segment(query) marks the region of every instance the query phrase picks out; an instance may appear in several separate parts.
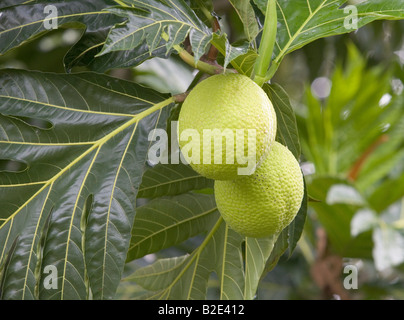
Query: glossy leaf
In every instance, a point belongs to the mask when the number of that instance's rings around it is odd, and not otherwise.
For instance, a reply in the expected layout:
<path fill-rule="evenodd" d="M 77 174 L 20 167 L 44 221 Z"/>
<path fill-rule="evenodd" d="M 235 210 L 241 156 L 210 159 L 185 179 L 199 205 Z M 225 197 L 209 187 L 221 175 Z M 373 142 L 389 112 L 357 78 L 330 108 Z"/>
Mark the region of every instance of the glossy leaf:
<path fill-rule="evenodd" d="M 105 24 L 104 27 L 92 32 L 87 31 L 80 39 L 68 52 L 64 58 L 65 69 L 69 72 L 78 67 L 84 67 L 90 70 L 102 73 L 111 69 L 122 68 L 126 68 L 139 65 L 146 60 L 155 57 L 166 57 L 166 50 L 164 46 L 160 46 L 151 53 L 145 51 L 144 53 L 139 54 L 134 50 L 110 52 L 110 53 L 100 56 L 96 56 L 102 49 L 108 35 L 110 29 L 114 24 L 109 25 Z M 118 22 L 122 19 L 115 15 L 115 20 Z"/>
<path fill-rule="evenodd" d="M 139 189 L 138 198 L 154 198 L 164 196 L 175 195 L 184 193 L 193 190 L 201 189 L 209 187 L 213 188 L 213 181 L 202 176 L 197 173 L 188 165 L 182 164 L 159 164 L 145 171 L 142 182 Z"/>
<path fill-rule="evenodd" d="M 271 253 L 266 263 L 264 271 L 265 273 L 271 271 L 277 264 L 282 255 L 288 250 L 288 256 L 290 257 L 294 251 L 301 236 L 302 235 L 306 220 L 308 207 L 308 203 L 307 201 L 308 197 L 306 183 L 304 183 L 305 187 L 301 206 L 296 216 L 292 222 L 285 228 L 281 232 L 277 238 Z"/>
<path fill-rule="evenodd" d="M 24 3 L 25 2 L 27 1 L 25 0 L 3 0 L 0 4 L 0 9 L 3 8 L 19 5 Z"/>
<path fill-rule="evenodd" d="M 274 107 L 277 117 L 277 140 L 288 147 L 288 149 L 292 152 L 296 159 L 299 159 L 301 151 L 300 148 L 299 135 L 296 122 L 295 114 L 290 102 L 290 100 L 287 94 L 281 86 L 277 84 L 264 84 L 263 88 L 269 97 Z"/>
<path fill-rule="evenodd" d="M 390 1 L 380 0 L 367 0 L 347 7 L 347 0 L 321 0 L 299 1 L 277 0 L 278 8 L 278 21 L 277 42 L 274 52 L 274 62 L 280 63 L 285 55 L 317 39 L 351 32 L 373 21 L 381 19 L 389 20 L 404 19 L 404 10 L 401 0 L 394 0 Z M 265 15 L 267 0 L 254 0 L 255 4 L 259 7 L 263 14 Z"/>
<path fill-rule="evenodd" d="M 68 26 L 77 28 L 81 28 L 85 27 L 87 32 L 92 34 L 112 26 L 120 21 L 119 17 L 102 10 L 106 7 L 116 5 L 116 1 L 110 0 L 80 1 L 76 0 L 64 1 L 56 1 L 53 3 L 43 0 L 38 0 L 34 1 L 26 1 L 26 4 L 3 8 L 0 11 L 1 16 L 0 23 L 0 54 L 4 53 L 12 49 L 33 38 L 58 28 Z"/>
<path fill-rule="evenodd" d="M 255 297 L 258 285 L 261 279 L 267 262 L 274 248 L 274 246 L 278 238 L 278 235 L 274 235 L 268 238 L 256 239 L 258 238 L 247 238 L 245 245 L 246 249 L 245 256 L 246 254 L 245 275 L 245 280 L 244 299 L 252 300 Z"/>
<path fill-rule="evenodd" d="M 259 29 L 254 10 L 249 1 L 241 0 L 231 0 L 229 1 L 234 8 L 244 26 L 244 33 L 246 37 L 249 42 L 253 41 L 257 35 L 259 31 Z"/>
<path fill-rule="evenodd" d="M 249 49 L 244 53 L 239 55 L 232 60 L 232 65 L 238 72 L 246 75 L 250 77 L 252 74 L 254 69 L 254 65 L 258 55 L 256 51 L 251 49 Z"/>
<path fill-rule="evenodd" d="M 191 193 L 185 193 L 180 195 L 172 197 L 164 197 L 153 200 L 138 208 L 132 231 L 132 237 L 128 253 L 127 261 L 137 259 L 147 254 L 156 252 L 163 249 L 180 243 L 207 230 L 218 217 L 218 212 L 214 202 L 214 198 L 210 195 Z"/>
<path fill-rule="evenodd" d="M 248 69 L 244 67 L 239 63 L 236 62 L 237 59 L 247 54 L 249 50 L 249 42 L 244 42 L 238 45 L 231 45 L 225 33 L 220 34 L 218 33 L 214 33 L 211 42 L 218 50 L 222 54 L 224 58 L 223 65 L 225 68 L 229 65 L 230 61 L 232 65 L 240 74 L 248 74 Z"/>
<path fill-rule="evenodd" d="M 128 277 L 127 280 L 134 281 L 151 292 L 144 297 L 155 299 L 205 299 L 208 286 L 208 281 L 212 273 L 216 272 L 220 285 L 220 299 L 253 299 L 267 259 L 272 250 L 276 236 L 270 238 L 256 239 L 243 237 L 228 227 L 222 218 L 215 218 L 215 223 L 210 227 L 206 236 L 200 245 L 189 255 L 158 260 L 150 265 L 136 270 L 134 274 Z M 217 208 L 212 206 L 212 210 Z"/>
<path fill-rule="evenodd" d="M 108 11 L 125 18 L 127 22 L 115 26 L 109 34 L 103 49 L 99 55 L 113 51 L 129 50 L 138 48 L 138 55 L 146 51 L 150 54 L 160 46 L 165 43 L 167 53 L 171 50 L 173 46 L 181 44 L 188 35 L 191 44 L 196 62 L 204 53 L 212 37 L 210 30 L 182 0 L 161 2 L 159 1 L 151 1 L 147 2 L 135 0 L 127 0 L 126 3 L 132 7 L 109 8 Z"/>
<path fill-rule="evenodd" d="M 304 193 L 301 206 L 295 218 L 287 228 L 289 237 L 288 238 L 288 243 L 289 255 L 290 257 L 296 247 L 299 240 L 303 232 L 307 215 L 308 205 L 308 197 L 306 184 L 304 181 Z"/>
<path fill-rule="evenodd" d="M 158 190 L 153 185 L 158 185 L 160 180 L 164 184 L 171 180 L 166 178 L 166 174 L 172 177 L 169 191 L 164 187 L 165 192 L 160 193 L 173 192 L 177 196 L 156 198 L 139 208 L 135 219 L 131 244 L 128 255 L 128 260 L 136 259 L 148 253 L 157 251 L 180 243 L 189 238 L 202 233 L 207 234 L 202 243 L 188 256 L 159 260 L 149 266 L 137 270 L 128 280 L 135 281 L 144 288 L 151 291 L 146 297 L 150 298 L 179 299 L 204 299 L 208 288 L 208 281 L 212 271 L 217 274 L 220 284 L 220 299 L 252 299 L 255 294 L 267 260 L 271 252 L 277 236 L 269 238 L 257 239 L 243 237 L 231 229 L 221 220 L 212 194 L 184 193 L 188 188 L 182 177 L 183 173 L 177 178 L 178 173 L 184 170 L 190 173 L 193 181 L 196 173 L 186 165 L 178 165 L 161 165 L 150 169 L 145 174 L 145 185 L 151 185 L 151 190 Z"/>
<path fill-rule="evenodd" d="M 151 130 L 159 126 L 164 126 L 172 99 L 151 90 L 132 83 L 101 75 L 90 73 L 63 75 L 15 70 L 1 70 L 0 75 L 0 129 L 0 159 L 16 159 L 29 165 L 24 172 L 0 172 L 0 204 L 2 208 L 0 219 L 0 265 L 8 258 L 7 268 L 2 275 L 2 296 L 6 299 L 85 299 L 91 296 L 97 299 L 112 298 L 119 283 L 129 244 L 132 225 L 135 213 L 135 199 L 145 164 L 149 144 L 145 143 Z M 51 129 L 38 129 L 17 117 L 33 117 L 52 123 Z M 55 268 L 57 274 L 55 286 L 50 288 L 45 285 L 46 273 L 48 267 Z"/>

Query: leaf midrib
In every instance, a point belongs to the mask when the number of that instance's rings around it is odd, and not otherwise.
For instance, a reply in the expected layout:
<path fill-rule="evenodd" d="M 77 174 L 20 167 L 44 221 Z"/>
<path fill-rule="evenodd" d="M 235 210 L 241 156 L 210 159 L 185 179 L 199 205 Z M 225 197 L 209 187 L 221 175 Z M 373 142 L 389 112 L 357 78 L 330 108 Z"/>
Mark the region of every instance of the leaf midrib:
<path fill-rule="evenodd" d="M 50 186 L 47 194 L 43 202 L 42 210 L 47 202 L 54 182 L 68 170 L 93 151 L 97 149 L 97 153 L 93 158 L 84 178 L 77 196 L 73 213 L 70 219 L 70 223 L 68 233 L 68 238 L 66 242 L 66 249 L 63 269 L 61 294 L 61 298 L 63 299 L 68 257 L 69 247 L 68 243 L 70 242 L 71 231 L 79 197 L 84 186 L 87 177 L 102 145 L 103 145 L 113 137 L 135 123 L 137 128 L 137 122 L 152 113 L 163 108 L 173 102 L 175 98 L 171 97 L 159 103 L 158 103 L 146 110 L 133 117 L 132 119 L 97 141 L 89 148 L 78 157 L 49 180 L 44 182 L 44 185 L 12 214 L 6 219 L 4 221 L 0 229 L 1 230 L 3 226 L 7 225 L 8 221 L 14 221 L 15 216 L 44 190 L 49 186 Z M 32 247 L 35 241 L 33 240 L 31 245 L 31 249 L 28 261 L 26 275 L 24 282 L 23 297 L 25 294 L 27 275 L 29 271 L 32 254 Z M 4 250 L 7 246 L 7 243 L 9 239 L 9 234 L 8 234 L 4 246 Z M 108 213 L 109 215 L 112 201 L 112 192 L 110 202 Z M 38 221 L 40 222 L 43 211 L 41 211 Z M 38 228 L 39 222 L 38 223 L 34 233 L 36 233 Z M 108 227 L 105 232 L 107 242 L 107 237 Z M 101 279 L 104 283 L 105 274 Z M 104 254 L 104 266 L 105 264 L 105 259 L 106 251 Z M 136 129 L 135 127 L 132 134 L 132 138 Z M 129 144 L 129 142 L 125 150 L 127 151 Z M 12 228 L 10 225 L 9 231 L 10 232 Z M 122 165 L 123 158 L 120 164 Z M 117 175 L 115 181 L 115 183 L 118 175 Z"/>
<path fill-rule="evenodd" d="M 163 294 L 164 292 L 168 292 L 169 293 L 175 284 L 180 280 L 183 275 L 193 263 L 195 259 L 199 259 L 201 253 L 217 231 L 221 225 L 224 219 L 220 216 L 215 224 L 209 233 L 205 238 L 204 240 L 198 248 L 197 250 L 192 253 L 189 260 L 185 260 L 184 262 L 187 261 L 184 267 L 181 271 L 169 286 L 163 290 L 162 289 Z M 188 299 L 192 288 L 192 282 L 189 287 L 189 291 L 187 294 Z M 194 272 L 192 276 L 192 279 L 194 279 L 196 271 L 195 272 L 197 265 L 196 263 Z"/>
<path fill-rule="evenodd" d="M 13 30 L 22 28 L 39 23 L 44 23 L 42 22 L 52 20 L 55 18 L 51 17 L 53 18 L 47 18 L 40 20 L 35 21 L 21 25 L 8 29 L 5 30 L 0 32 L 0 35 L 7 32 L 13 31 Z M 100 14 L 109 14 L 109 12 L 103 11 L 97 11 L 93 12 L 77 13 L 73 14 L 61 16 L 58 16 L 58 18 L 66 18 L 70 17 L 87 15 Z"/>
<path fill-rule="evenodd" d="M 304 22 L 295 33 L 289 40 L 280 52 L 276 58 L 275 57 L 274 63 L 279 64 L 281 60 L 288 50 L 289 48 L 296 39 L 301 33 L 302 31 L 311 20 L 323 7 L 327 0 L 324 0 L 312 13 L 310 9 L 311 13 Z M 287 27 L 288 29 L 288 24 L 285 18 L 284 20 Z"/>
<path fill-rule="evenodd" d="M 30 268 L 31 259 L 33 254 L 34 250 L 35 239 L 38 233 L 38 231 L 41 219 L 38 219 L 35 229 L 35 230 L 29 253 L 29 256 L 28 261 L 26 267 L 26 273 L 24 279 L 24 284 L 23 291 L 22 300 L 25 300 L 25 293 L 27 288 L 29 288 L 27 285 L 28 275 Z M 41 211 L 39 216 L 42 217 L 43 212 L 44 212 L 46 201 L 45 201 L 42 206 Z M 47 195 L 46 198 L 48 198 L 52 188 L 52 184 L 50 187 Z M 0 228 L 1 230 L 1 226 Z"/>
<path fill-rule="evenodd" d="M 50 179 L 46 181 L 44 181 L 44 185 L 33 195 L 13 213 L 6 219 L 0 228 L 0 230 L 6 225 L 8 221 L 13 220 L 16 215 L 47 187 L 52 184 L 66 172 L 86 156 L 94 150 L 102 146 L 113 137 L 124 130 L 150 114 L 165 107 L 166 106 L 174 102 L 174 98 L 171 97 L 167 99 L 134 116 L 132 119 L 108 134 L 94 143 L 92 147 L 89 148 L 78 157 L 71 162 Z M 48 196 L 44 201 L 45 203 L 48 199 Z"/>
<path fill-rule="evenodd" d="M 139 192 L 143 192 L 146 190 L 150 190 L 150 189 L 162 187 L 167 185 L 174 184 L 180 182 L 184 182 L 188 180 L 199 179 L 203 179 L 203 177 L 197 174 L 196 175 L 187 177 L 182 177 L 164 182 L 141 188 L 139 188 Z"/>
<path fill-rule="evenodd" d="M 115 116 L 126 117 L 135 117 L 136 115 L 127 114 L 123 113 L 118 113 L 100 112 L 92 110 L 81 109 L 77 109 L 64 106 L 57 105 L 49 103 L 38 101 L 22 98 L 8 96 L 0 95 L 0 99 L 3 98 L 11 100 L 15 100 L 20 101 L 27 103 L 38 104 L 43 106 L 47 106 L 53 108 L 71 111 L 85 113 L 101 115 Z"/>
<path fill-rule="evenodd" d="M 129 250 L 134 250 L 132 249 L 138 246 L 143 242 L 157 235 L 170 229 L 178 228 L 181 225 L 191 221 L 194 220 L 198 219 L 204 216 L 206 216 L 216 211 L 217 211 L 217 207 L 214 207 L 214 208 L 191 217 L 184 219 L 181 220 L 174 225 L 167 226 L 161 229 L 160 228 L 158 232 L 155 232 L 145 237 L 144 237 L 134 245 L 129 248 Z"/>

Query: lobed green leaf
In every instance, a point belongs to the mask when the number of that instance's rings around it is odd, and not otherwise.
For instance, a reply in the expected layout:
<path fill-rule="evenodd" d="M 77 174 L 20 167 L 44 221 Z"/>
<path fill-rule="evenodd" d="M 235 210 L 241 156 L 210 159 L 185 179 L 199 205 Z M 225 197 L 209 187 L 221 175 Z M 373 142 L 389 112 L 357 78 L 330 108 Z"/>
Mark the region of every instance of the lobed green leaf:
<path fill-rule="evenodd" d="M 112 298 L 120 280 L 128 248 L 135 211 L 134 203 L 144 168 L 149 144 L 145 143 L 150 130 L 165 125 L 169 113 L 166 107 L 172 102 L 171 98 L 135 84 L 106 76 L 90 73 L 67 75 L 3 69 L 0 73 L 0 146 L 0 159 L 6 163 L 11 159 L 28 165 L 21 171 L 10 169 L 0 173 L 0 266 L 8 259 L 1 281 L 3 299 L 85 299 L 91 295 L 97 299 Z M 56 288 L 44 286 L 45 272 L 49 266 L 57 269 Z M 30 124 L 33 117 L 49 123 L 51 127 L 40 127 Z"/>
<path fill-rule="evenodd" d="M 125 23 L 116 25 L 110 32 L 103 48 L 99 55 L 114 51 L 122 51 L 138 49 L 138 55 L 142 54 L 146 50 L 150 54 L 160 46 L 164 44 L 166 48 L 167 55 L 173 47 L 180 44 L 189 36 L 189 40 L 193 50 L 196 63 L 204 53 L 212 37 L 211 31 L 182 0 L 174 1 L 169 0 L 164 2 L 158 1 L 151 1 L 147 2 L 135 0 L 127 0 L 128 7 L 109 8 L 108 11 L 122 17 L 126 18 Z M 145 43 L 147 46 L 140 46 Z"/>

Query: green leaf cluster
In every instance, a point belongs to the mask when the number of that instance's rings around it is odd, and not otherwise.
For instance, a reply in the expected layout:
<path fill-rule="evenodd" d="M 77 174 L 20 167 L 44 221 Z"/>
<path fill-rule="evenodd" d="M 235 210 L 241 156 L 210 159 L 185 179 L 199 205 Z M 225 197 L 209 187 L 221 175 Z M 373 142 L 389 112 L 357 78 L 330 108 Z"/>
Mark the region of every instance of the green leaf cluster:
<path fill-rule="evenodd" d="M 345 64 L 339 63 L 330 78 L 331 89 L 327 98 L 319 98 L 309 86 L 306 91 L 306 108 L 297 118 L 303 152 L 307 161 L 314 165 L 315 172 L 307 178 L 310 196 L 320 201 L 311 204 L 326 231 L 334 251 L 342 256 L 373 259 L 377 270 L 381 271 L 398 265 L 404 262 L 404 258 L 398 254 L 403 240 L 402 224 L 402 198 L 404 194 L 404 173 L 402 165 L 404 158 L 403 148 L 404 144 L 403 130 L 404 116 L 403 107 L 403 94 L 394 89 L 391 80 L 396 72 L 395 65 L 367 67 L 367 62 L 351 44 L 348 51 L 348 58 Z"/>

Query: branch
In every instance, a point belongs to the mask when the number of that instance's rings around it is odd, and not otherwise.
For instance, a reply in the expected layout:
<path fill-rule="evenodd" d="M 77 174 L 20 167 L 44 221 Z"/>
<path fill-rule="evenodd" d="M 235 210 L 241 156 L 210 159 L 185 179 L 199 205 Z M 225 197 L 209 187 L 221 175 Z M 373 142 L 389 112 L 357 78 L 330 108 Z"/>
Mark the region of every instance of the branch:
<path fill-rule="evenodd" d="M 213 45 L 211 45 L 207 56 L 210 61 L 216 61 L 218 53 L 218 49 Z M 213 17 L 212 22 L 212 28 L 213 32 L 220 30 L 220 25 L 217 18 L 215 17 Z"/>

